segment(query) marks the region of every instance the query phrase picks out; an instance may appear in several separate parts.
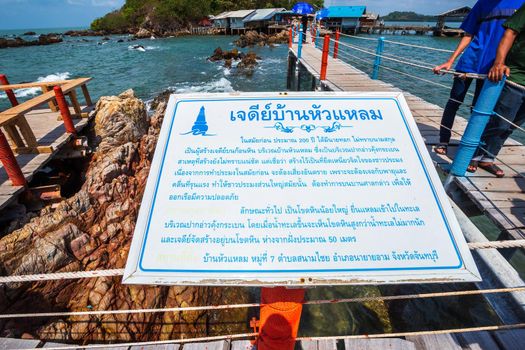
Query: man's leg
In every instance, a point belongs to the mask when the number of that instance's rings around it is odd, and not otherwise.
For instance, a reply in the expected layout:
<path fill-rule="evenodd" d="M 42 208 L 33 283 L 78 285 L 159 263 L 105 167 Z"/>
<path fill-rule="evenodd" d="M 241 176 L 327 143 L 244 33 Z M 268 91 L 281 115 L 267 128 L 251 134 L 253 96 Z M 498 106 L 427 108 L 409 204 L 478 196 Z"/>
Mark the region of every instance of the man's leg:
<path fill-rule="evenodd" d="M 464 100 L 473 79 L 469 78 L 464 79 L 459 77 L 455 77 L 454 80 L 449 99 L 444 110 L 440 128 L 440 143 L 447 144 L 449 143 L 451 136 L 451 132 L 456 114 L 461 104 Z"/>
<path fill-rule="evenodd" d="M 491 119 L 482 136 L 479 157 L 480 167 L 485 168 L 489 167 L 492 170 L 498 170 L 492 166 L 496 157 L 507 139 L 516 127 L 510 124 L 508 121 L 512 122 L 518 126 L 525 121 L 525 91 L 507 84 L 506 83 L 499 100 L 495 108 L 495 114 Z"/>

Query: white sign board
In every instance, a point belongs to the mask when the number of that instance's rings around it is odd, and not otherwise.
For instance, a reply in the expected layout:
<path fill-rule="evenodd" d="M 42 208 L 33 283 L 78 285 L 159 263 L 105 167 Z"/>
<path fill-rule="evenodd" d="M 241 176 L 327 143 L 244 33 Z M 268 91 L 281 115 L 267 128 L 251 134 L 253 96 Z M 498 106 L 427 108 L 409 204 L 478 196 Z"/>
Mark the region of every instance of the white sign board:
<path fill-rule="evenodd" d="M 458 224 L 406 102 L 400 93 L 249 93 L 239 94 L 174 95 L 170 99 L 152 164 L 127 263 L 124 283 L 143 284 L 227 285 L 312 285 L 479 281 L 479 275 Z"/>

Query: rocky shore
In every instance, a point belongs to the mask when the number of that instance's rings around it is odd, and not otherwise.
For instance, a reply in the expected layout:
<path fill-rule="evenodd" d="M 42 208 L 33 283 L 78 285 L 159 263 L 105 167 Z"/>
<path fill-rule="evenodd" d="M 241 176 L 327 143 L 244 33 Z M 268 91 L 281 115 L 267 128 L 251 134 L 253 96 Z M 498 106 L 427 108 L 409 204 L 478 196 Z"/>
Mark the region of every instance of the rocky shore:
<path fill-rule="evenodd" d="M 254 52 L 243 53 L 236 49 L 235 48 L 230 51 L 224 51 L 219 47 L 215 49 L 213 54 L 207 59 L 213 62 L 217 62 L 224 61 L 224 68 L 230 68 L 235 67 L 237 73 L 243 74 L 249 76 L 253 74 L 258 62 L 261 58 L 257 56 Z"/>
<path fill-rule="evenodd" d="M 48 34 L 43 34 L 39 36 L 37 40 L 26 40 L 20 37 L 12 38 L 0 38 L 0 49 L 5 48 L 20 47 L 31 46 L 48 45 L 62 42 L 63 40 L 60 34 L 52 33 Z M 29 35 L 28 33 L 32 33 L 34 32 L 29 32 L 24 35 Z"/>
<path fill-rule="evenodd" d="M 13 229 L 0 239 L 0 273 L 4 276 L 43 273 L 124 268 L 135 224 L 166 105 L 162 98 L 155 102 L 156 112 L 149 118 L 144 103 L 129 90 L 118 96 L 102 97 L 97 104 L 95 118 L 87 136 L 94 153 L 86 162 L 77 191 L 54 208 L 48 207 L 10 225 Z M 124 286 L 120 277 L 70 280 L 32 283 L 5 284 L 0 290 L 0 313 L 107 310 L 152 308 L 248 302 L 247 290 L 238 288 Z M 216 312 L 202 312 L 127 314 L 102 316 L 14 319 L 0 321 L 0 336 L 30 338 L 70 342 L 107 342 L 156 340 L 244 332 L 248 321 L 246 310 Z"/>
<path fill-rule="evenodd" d="M 255 31 L 249 31 L 246 33 L 241 35 L 234 43 L 238 47 L 242 48 L 250 46 L 271 46 L 277 44 L 281 44 L 288 43 L 289 37 L 289 33 L 283 30 L 279 33 L 273 35 L 269 35 L 264 33 L 259 33 Z"/>

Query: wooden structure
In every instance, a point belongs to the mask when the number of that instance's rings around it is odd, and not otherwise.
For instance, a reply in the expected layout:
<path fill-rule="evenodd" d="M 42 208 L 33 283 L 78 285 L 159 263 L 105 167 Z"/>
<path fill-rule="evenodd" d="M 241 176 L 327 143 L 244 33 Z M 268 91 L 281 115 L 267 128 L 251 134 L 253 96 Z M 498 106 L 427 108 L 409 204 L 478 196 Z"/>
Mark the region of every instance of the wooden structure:
<path fill-rule="evenodd" d="M 505 330 L 492 332 L 485 331 L 453 334 L 440 334 L 409 336 L 405 337 L 372 339 L 318 340 L 302 340 L 297 343 L 296 349 L 305 350 L 336 350 L 340 349 L 351 350 L 374 350 L 378 349 L 405 350 L 459 350 L 466 349 L 489 350 L 521 350 L 525 337 L 525 330 L 509 331 Z M 104 349 L 115 350 L 151 350 L 155 349 L 166 350 L 256 350 L 248 340 L 237 340 L 233 341 L 221 340 L 212 342 L 200 343 L 172 344 L 120 346 L 116 344 L 108 345 Z M 22 349 L 31 349 L 39 347 L 46 348 L 58 348 L 68 346 L 62 343 L 51 342 L 41 342 L 37 340 L 28 340 L 0 338 L 0 348 L 5 349 L 17 348 Z"/>
<path fill-rule="evenodd" d="M 77 132 L 86 126 L 93 109 L 93 103 L 86 85 L 92 78 L 78 78 L 78 79 L 50 82 L 41 82 L 18 84 L 0 85 L 0 90 L 4 91 L 38 87 L 42 90 L 42 94 L 0 113 L 0 128 L 8 138 L 11 147 L 16 156 L 16 160 L 26 178 L 29 182 L 35 173 L 39 170 L 69 141 L 75 136 L 67 133 L 55 100 L 54 86 L 61 86 L 63 93 L 69 97 L 71 103 L 70 112 L 73 117 L 73 123 Z M 2 165 L 0 163 L 0 210 L 16 200 L 17 196 L 25 189 L 20 186 L 12 186 Z M 86 105 L 81 105 L 78 98 L 77 89 L 81 89 Z"/>
<path fill-rule="evenodd" d="M 488 216 L 501 231 L 502 237 L 510 237 L 522 240 L 525 236 L 525 181 L 521 175 L 525 170 L 525 145 L 512 139 L 508 139 L 498 157 L 512 168 L 499 164 L 506 173 L 505 178 L 497 178 L 481 169 L 467 177 L 456 178 L 455 183 L 465 196 L 482 212 Z M 448 169 L 456 151 L 461 137 L 467 124 L 466 119 L 458 118 L 455 122 L 448 156 L 441 156 L 432 151 L 434 146 L 439 143 L 439 130 L 443 109 L 420 98 L 379 80 L 373 80 L 366 74 L 344 62 L 330 57 L 328 63 L 327 78 L 320 83 L 327 89 L 334 91 L 392 91 L 403 92 L 420 130 L 431 156 L 438 167 L 444 170 Z M 321 65 L 321 51 L 310 44 L 303 45 L 301 63 L 312 76 L 318 79 L 320 75 Z M 296 44 L 290 54 L 295 55 Z"/>
<path fill-rule="evenodd" d="M 361 21 L 362 16 L 366 13 L 366 6 L 329 6 L 327 16 L 322 20 L 326 28 L 335 31 L 337 30 L 344 33 L 351 33 L 355 34 L 359 29 Z"/>
<path fill-rule="evenodd" d="M 244 19 L 244 25 L 248 30 L 267 31 L 269 26 L 274 23 L 274 19 L 276 14 L 283 12 L 286 9 L 282 8 L 267 8 L 265 9 L 258 9 Z"/>
<path fill-rule="evenodd" d="M 434 36 L 457 36 L 463 33 L 463 31 L 457 29 L 445 28 L 446 18 L 463 18 L 467 16 L 470 12 L 472 8 L 465 6 L 448 11 L 441 14 L 437 15 L 438 20 L 436 26 L 434 30 Z"/>

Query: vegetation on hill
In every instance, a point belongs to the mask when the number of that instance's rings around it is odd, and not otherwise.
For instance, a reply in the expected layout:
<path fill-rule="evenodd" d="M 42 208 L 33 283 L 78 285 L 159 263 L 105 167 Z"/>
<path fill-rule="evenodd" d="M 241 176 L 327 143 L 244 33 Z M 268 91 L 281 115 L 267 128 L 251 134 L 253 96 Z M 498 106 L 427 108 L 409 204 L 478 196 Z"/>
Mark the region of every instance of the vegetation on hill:
<path fill-rule="evenodd" d="M 190 23 L 194 23 L 209 15 L 233 10 L 280 7 L 289 8 L 290 4 L 294 3 L 287 0 L 127 0 L 122 8 L 95 20 L 91 25 L 91 29 L 96 31 L 123 32 L 132 32 L 142 27 L 161 33 L 178 30 L 186 26 Z M 322 7 L 324 0 L 314 0 L 309 2 L 318 7 Z"/>

